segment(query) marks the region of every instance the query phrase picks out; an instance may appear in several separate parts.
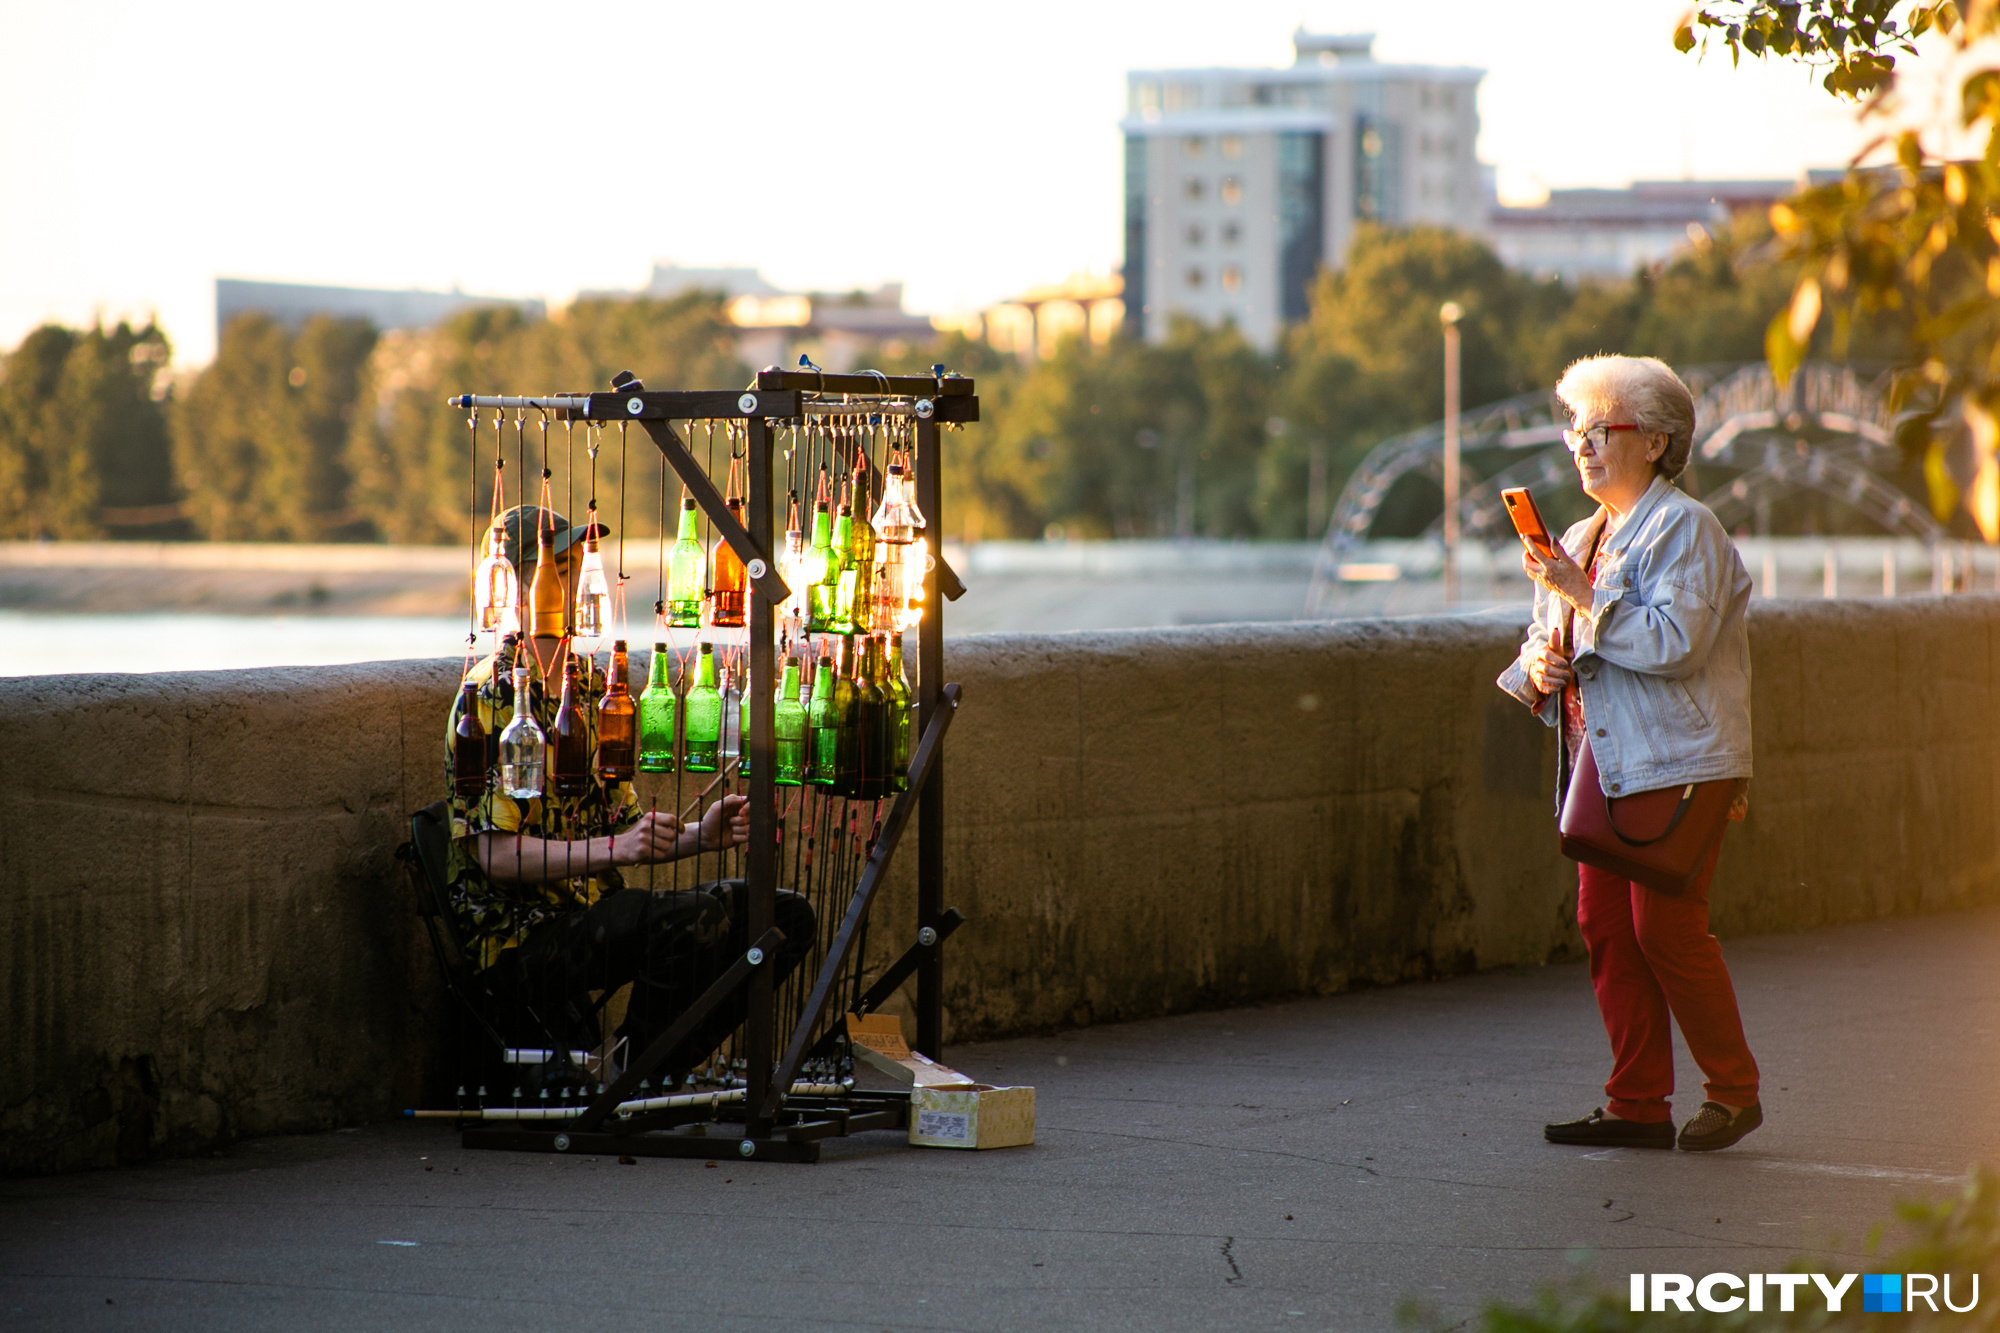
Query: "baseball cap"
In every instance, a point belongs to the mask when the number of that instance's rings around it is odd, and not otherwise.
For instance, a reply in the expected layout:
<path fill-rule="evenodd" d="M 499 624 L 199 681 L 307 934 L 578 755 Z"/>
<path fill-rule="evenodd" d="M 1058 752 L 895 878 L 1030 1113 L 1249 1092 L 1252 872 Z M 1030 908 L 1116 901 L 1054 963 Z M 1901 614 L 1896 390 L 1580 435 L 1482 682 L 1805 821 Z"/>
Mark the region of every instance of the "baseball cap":
<path fill-rule="evenodd" d="M 536 552 L 537 525 L 546 521 L 549 527 L 548 546 L 552 555 L 559 555 L 581 540 L 591 537 L 601 540 L 612 531 L 601 522 L 591 527 L 572 527 L 567 518 L 556 510 L 543 510 L 537 506 L 516 506 L 502 514 L 500 521 L 504 526 L 506 556 L 516 570 L 523 568 L 524 554 Z"/>

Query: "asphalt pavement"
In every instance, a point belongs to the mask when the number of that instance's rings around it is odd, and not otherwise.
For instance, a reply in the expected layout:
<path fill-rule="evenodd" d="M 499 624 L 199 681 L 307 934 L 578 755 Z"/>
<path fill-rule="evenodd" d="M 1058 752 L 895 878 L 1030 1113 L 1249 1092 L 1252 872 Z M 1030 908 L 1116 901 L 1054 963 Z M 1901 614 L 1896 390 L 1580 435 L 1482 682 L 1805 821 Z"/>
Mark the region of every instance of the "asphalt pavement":
<path fill-rule="evenodd" d="M 988 1081 L 1038 1087 L 1038 1143 L 987 1154 L 911 1148 L 889 1133 L 831 1142 L 821 1164 L 594 1159 L 465 1151 L 442 1125 L 406 1122 L 240 1144 L 213 1158 L 0 1184 L 0 1327 L 11 1329 L 1072 1329 L 1391 1329 L 1403 1301 L 1425 1301 L 1444 1324 L 1585 1270 L 1620 1290 L 1631 1272 L 1771 1271 L 1804 1254 L 1835 1271 L 1865 1271 L 1868 1232 L 1902 1199 L 1956 1193 L 1970 1163 L 1999 1161 L 2000 910 L 1724 942 L 1764 1083 L 1765 1126 L 1736 1148 L 1712 1155 L 1557 1147 L 1541 1142 L 1540 1125 L 1600 1105 L 1606 1045 L 1581 965 L 1506 970 L 1460 979 L 949 1049 L 946 1061 Z M 1699 1075 L 1682 1052 L 1677 1121 L 1699 1107 Z"/>

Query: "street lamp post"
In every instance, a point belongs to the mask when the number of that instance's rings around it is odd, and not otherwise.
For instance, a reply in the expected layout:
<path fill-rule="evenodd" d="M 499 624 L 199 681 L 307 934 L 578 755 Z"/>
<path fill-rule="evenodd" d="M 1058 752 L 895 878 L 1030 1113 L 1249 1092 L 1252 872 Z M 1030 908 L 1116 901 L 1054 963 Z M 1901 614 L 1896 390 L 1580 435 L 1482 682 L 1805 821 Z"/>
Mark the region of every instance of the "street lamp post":
<path fill-rule="evenodd" d="M 1457 558 L 1459 541 L 1460 459 L 1460 332 L 1458 327 L 1463 311 L 1456 302 L 1445 302 L 1440 310 L 1444 344 L 1443 484 L 1444 490 L 1443 543 L 1443 602 L 1448 608 L 1458 602 Z"/>

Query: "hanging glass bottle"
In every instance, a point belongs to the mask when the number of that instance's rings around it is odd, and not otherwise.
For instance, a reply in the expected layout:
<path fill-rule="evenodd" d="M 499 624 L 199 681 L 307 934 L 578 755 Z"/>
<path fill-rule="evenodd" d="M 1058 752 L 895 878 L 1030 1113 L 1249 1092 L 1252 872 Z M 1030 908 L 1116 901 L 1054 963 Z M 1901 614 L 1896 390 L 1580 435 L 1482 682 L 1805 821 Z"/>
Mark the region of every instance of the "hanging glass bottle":
<path fill-rule="evenodd" d="M 746 589 L 746 573 L 744 565 L 734 548 L 718 535 L 714 555 L 714 591 L 712 605 L 711 624 L 724 627 L 742 627 L 745 623 Z M 732 496 L 727 502 L 728 513 L 741 525 L 744 519 L 744 504 L 740 498 Z"/>
<path fill-rule="evenodd" d="M 835 625 L 839 579 L 839 561 L 832 548 L 832 520 L 825 501 L 815 503 L 811 544 L 806 555 L 804 576 L 807 581 L 808 613 L 806 628 L 807 633 L 831 633 Z"/>
<path fill-rule="evenodd" d="M 743 756 L 743 771 L 748 773 L 747 754 L 742 747 L 742 740 L 749 730 L 741 722 L 747 715 L 746 701 L 750 695 L 742 683 L 743 673 L 736 668 L 724 666 L 720 673 L 722 707 L 720 748 L 719 753 L 722 760 Z"/>
<path fill-rule="evenodd" d="M 713 645 L 704 641 L 700 646 L 696 683 L 688 693 L 686 701 L 683 767 L 687 772 L 715 772 L 719 766 L 719 752 L 723 709 Z"/>
<path fill-rule="evenodd" d="M 790 497 L 788 519 L 779 561 L 779 575 L 791 592 L 780 609 L 781 630 L 788 638 L 795 638 L 804 633 L 807 604 L 807 580 L 805 576 L 805 539 L 801 529 L 797 496 L 795 491 Z"/>
<path fill-rule="evenodd" d="M 862 747 L 858 729 L 857 686 L 855 676 L 858 660 L 852 636 L 844 636 L 834 641 L 839 645 L 838 663 L 833 678 L 833 711 L 836 716 L 836 764 L 833 786 L 834 794 L 852 798 L 860 794 Z"/>
<path fill-rule="evenodd" d="M 548 544 L 551 533 L 547 508 L 537 510 L 536 535 L 537 560 L 528 595 L 529 636 L 536 638 L 562 638 L 565 632 L 568 609 L 563 580 L 554 567 L 556 562 Z"/>
<path fill-rule="evenodd" d="M 893 733 L 891 752 L 892 773 L 891 786 L 896 792 L 908 789 L 907 773 L 913 753 L 913 693 L 904 674 L 902 640 L 900 632 L 888 635 L 888 686 L 891 697 L 891 722 Z"/>
<path fill-rule="evenodd" d="M 484 795 L 487 783 L 487 732 L 480 718 L 477 683 L 468 680 L 462 686 L 453 736 L 453 777 L 455 794 L 464 800 L 477 801 Z"/>
<path fill-rule="evenodd" d="M 855 795 L 864 800 L 877 800 L 886 794 L 889 772 L 889 705 L 885 689 L 878 641 L 871 635 L 860 638 L 860 656 L 855 668 L 855 725 L 856 761 Z"/>
<path fill-rule="evenodd" d="M 851 522 L 847 554 L 842 576 L 841 601 L 854 632 L 867 633 L 874 625 L 872 597 L 876 560 L 876 542 L 874 530 L 868 520 L 869 464 L 866 453 L 857 456 L 851 487 L 853 518 Z"/>
<path fill-rule="evenodd" d="M 627 641 L 620 639 L 613 642 L 607 688 L 598 705 L 596 772 L 599 781 L 607 787 L 630 781 L 635 769 L 636 710 L 628 685 L 628 656 Z"/>
<path fill-rule="evenodd" d="M 851 504 L 843 502 L 837 508 L 830 539 L 830 550 L 835 566 L 831 630 L 836 633 L 849 634 L 853 632 L 852 600 L 855 584 L 851 570 L 853 517 Z"/>
<path fill-rule="evenodd" d="M 580 689 L 578 660 L 573 654 L 565 657 L 558 710 L 554 720 L 550 760 L 550 787 L 555 795 L 568 797 L 581 795 L 588 789 L 594 755 L 588 717 L 579 700 Z"/>
<path fill-rule="evenodd" d="M 835 781 L 838 767 L 838 716 L 835 710 L 834 697 L 833 666 L 829 655 L 823 653 L 819 658 L 808 714 L 810 753 L 807 781 L 814 785 L 831 787 Z"/>
<path fill-rule="evenodd" d="M 600 552 L 598 527 L 595 508 L 591 507 L 585 540 L 584 551 L 577 578 L 577 590 L 572 621 L 575 650 L 587 657 L 594 656 L 600 642 L 610 628 L 611 595 Z"/>
<path fill-rule="evenodd" d="M 513 672 L 514 716 L 500 736 L 500 761 L 503 793 L 517 800 L 532 800 L 542 796 L 544 786 L 546 738 L 532 716 L 532 696 L 529 668 L 520 665 Z"/>
<path fill-rule="evenodd" d="M 648 684 L 638 702 L 639 724 L 638 770 L 650 773 L 672 773 L 675 768 L 675 737 L 677 714 L 676 700 L 669 674 L 670 656 L 666 642 L 656 642 L 653 647 Z"/>
<path fill-rule="evenodd" d="M 809 729 L 807 714 L 799 699 L 800 683 L 799 667 L 796 658 L 787 657 L 783 680 L 774 707 L 774 783 L 780 786 L 801 786 L 805 778 Z"/>
<path fill-rule="evenodd" d="M 511 632 L 518 628 L 519 587 L 516 572 L 506 553 L 504 523 L 496 519 L 488 533 L 486 551 L 475 575 L 474 588 L 475 605 L 480 629 L 488 631 Z"/>
<path fill-rule="evenodd" d="M 703 583 L 706 561 L 697 533 L 696 503 L 692 497 L 683 497 L 676 540 L 670 555 L 667 612 L 669 626 L 677 628 L 699 628 L 705 589 Z"/>

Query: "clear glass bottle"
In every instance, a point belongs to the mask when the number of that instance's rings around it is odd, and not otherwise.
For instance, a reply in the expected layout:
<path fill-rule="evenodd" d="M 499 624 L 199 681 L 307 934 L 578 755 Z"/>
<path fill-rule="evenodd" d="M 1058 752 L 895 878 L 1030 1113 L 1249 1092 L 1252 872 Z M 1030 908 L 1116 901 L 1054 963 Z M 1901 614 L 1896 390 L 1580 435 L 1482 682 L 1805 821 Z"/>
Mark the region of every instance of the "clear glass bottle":
<path fill-rule="evenodd" d="M 584 553 L 578 573 L 572 625 L 573 641 L 578 652 L 592 656 L 610 626 L 611 596 L 597 537 L 586 537 Z M 590 531 L 594 533 L 597 527 L 593 519 Z"/>
<path fill-rule="evenodd" d="M 579 660 L 570 654 L 565 656 L 560 697 L 549 746 L 549 785 L 555 795 L 567 797 L 582 795 L 588 788 L 591 777 L 594 747 L 588 715 L 581 699 Z"/>
<path fill-rule="evenodd" d="M 803 634 L 807 610 L 807 580 L 805 576 L 805 539 L 801 529 L 797 493 L 790 494 L 788 520 L 779 561 L 779 574 L 790 590 L 790 595 L 779 611 L 783 631 L 789 638 Z"/>
<path fill-rule="evenodd" d="M 668 624 L 676 628 L 699 628 L 704 592 L 703 584 L 706 560 L 697 532 L 696 503 L 692 497 L 685 497 L 682 503 L 676 540 L 669 557 L 669 580 L 667 604 Z"/>
<path fill-rule="evenodd" d="M 513 671 L 514 715 L 500 737 L 500 762 L 503 793 L 517 800 L 532 800 L 542 796 L 544 787 L 546 738 L 532 716 L 532 694 L 529 668 L 520 665 Z"/>
<path fill-rule="evenodd" d="M 480 718 L 477 683 L 468 680 L 462 686 L 453 735 L 453 782 L 455 794 L 464 799 L 477 801 L 485 794 L 488 779 L 487 732 Z"/>
<path fill-rule="evenodd" d="M 733 547 L 718 535 L 715 546 L 713 566 L 713 595 L 711 618 L 712 625 L 727 627 L 742 627 L 745 623 L 746 593 L 746 571 L 743 563 Z M 726 503 L 731 516 L 741 525 L 744 521 L 744 504 L 739 497 L 731 497 Z"/>
<path fill-rule="evenodd" d="M 598 780 L 607 787 L 631 781 L 635 770 L 636 706 L 629 693 L 627 641 L 620 639 L 613 642 L 607 688 L 597 707 L 597 750 L 595 766 Z"/>
<path fill-rule="evenodd" d="M 719 765 L 719 751 L 723 710 L 721 694 L 717 684 L 717 667 L 712 644 L 702 642 L 695 686 L 687 694 L 685 713 L 685 732 L 683 752 L 683 768 L 689 772 L 715 772 Z"/>
<path fill-rule="evenodd" d="M 741 771 L 748 773 L 747 753 L 743 748 L 742 740 L 748 734 L 747 719 L 748 690 L 739 683 L 745 673 L 733 668 L 725 668 L 720 673 L 720 685 L 722 700 L 721 732 L 719 755 L 723 761 L 741 756 L 744 761 Z"/>
<path fill-rule="evenodd" d="M 656 642 L 653 648 L 648 684 L 638 702 L 639 727 L 638 770 L 650 773 L 670 773 L 675 771 L 675 737 L 677 714 L 677 703 L 669 673 L 670 656 L 666 642 Z"/>
<path fill-rule="evenodd" d="M 810 730 L 806 711 L 799 698 L 800 676 L 797 659 L 787 657 L 783 680 L 774 706 L 774 784 L 781 786 L 800 786 L 805 781 Z"/>
<path fill-rule="evenodd" d="M 509 632 L 518 628 L 519 587 L 515 569 L 505 552 L 505 531 L 503 523 L 495 522 L 489 531 L 485 554 L 475 574 L 474 595 L 479 627 L 483 630 Z"/>
<path fill-rule="evenodd" d="M 832 520 L 825 502 L 818 502 L 814 509 L 811 544 L 807 552 L 803 571 L 807 584 L 807 614 L 806 633 L 832 633 L 835 625 L 840 568 L 839 560 L 832 548 Z"/>

